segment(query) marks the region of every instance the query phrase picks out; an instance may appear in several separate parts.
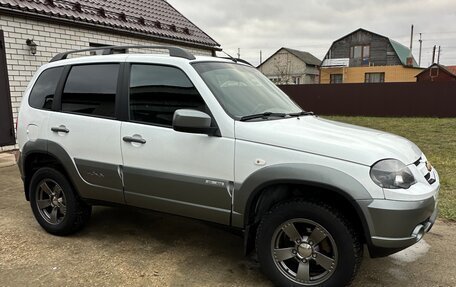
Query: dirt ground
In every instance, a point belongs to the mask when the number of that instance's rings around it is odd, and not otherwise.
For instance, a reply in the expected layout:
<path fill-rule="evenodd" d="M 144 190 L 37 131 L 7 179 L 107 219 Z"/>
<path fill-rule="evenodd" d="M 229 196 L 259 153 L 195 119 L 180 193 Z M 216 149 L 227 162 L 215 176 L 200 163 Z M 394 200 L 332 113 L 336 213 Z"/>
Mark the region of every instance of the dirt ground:
<path fill-rule="evenodd" d="M 70 237 L 58 237 L 50 235 L 43 231 L 33 217 L 29 204 L 24 197 L 17 167 L 0 168 L 0 286 L 186 286 L 271 286 L 271 284 L 259 270 L 258 264 L 253 260 L 242 255 L 243 243 L 242 238 L 214 225 L 179 217 L 125 208 L 115 208 L 95 207 L 91 221 L 83 231 Z M 456 224 L 438 221 L 429 234 L 418 244 L 402 252 L 386 258 L 372 260 L 365 256 L 362 267 L 352 286 L 456 286 Z"/>

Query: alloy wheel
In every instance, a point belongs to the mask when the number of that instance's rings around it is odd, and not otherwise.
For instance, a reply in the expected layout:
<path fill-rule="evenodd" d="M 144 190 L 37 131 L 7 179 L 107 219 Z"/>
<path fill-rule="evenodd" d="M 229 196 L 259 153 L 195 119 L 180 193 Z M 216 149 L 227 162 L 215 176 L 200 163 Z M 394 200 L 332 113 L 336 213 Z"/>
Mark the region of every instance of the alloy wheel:
<path fill-rule="evenodd" d="M 47 222 L 51 224 L 56 225 L 63 221 L 65 217 L 66 213 L 66 200 L 65 195 L 62 189 L 58 183 L 51 179 L 44 179 L 37 185 L 36 199 L 36 203 L 40 214 Z"/>
<path fill-rule="evenodd" d="M 306 219 L 300 218 L 286 221 L 277 228 L 273 235 L 271 243 L 271 251 L 275 265 L 279 269 L 281 273 L 294 282 L 303 285 L 313 286 L 323 283 L 331 277 L 337 265 L 338 256 L 337 247 L 333 238 L 329 232 L 319 224 L 313 221 Z"/>

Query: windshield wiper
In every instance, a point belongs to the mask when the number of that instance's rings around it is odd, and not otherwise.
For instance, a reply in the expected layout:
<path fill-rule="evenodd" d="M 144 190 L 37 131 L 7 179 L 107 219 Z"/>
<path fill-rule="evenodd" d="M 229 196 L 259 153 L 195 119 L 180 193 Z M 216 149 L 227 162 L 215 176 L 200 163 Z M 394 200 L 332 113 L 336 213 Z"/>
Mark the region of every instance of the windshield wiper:
<path fill-rule="evenodd" d="M 287 116 L 296 117 L 302 116 L 315 115 L 314 112 L 310 111 L 303 111 L 295 113 L 290 113 L 286 114 Z"/>
<path fill-rule="evenodd" d="M 240 118 L 240 121 L 247 121 L 249 120 L 262 118 L 263 119 L 267 119 L 270 117 L 285 117 L 288 115 L 285 113 L 278 113 L 268 112 L 264 112 L 264 113 L 248 115 Z"/>

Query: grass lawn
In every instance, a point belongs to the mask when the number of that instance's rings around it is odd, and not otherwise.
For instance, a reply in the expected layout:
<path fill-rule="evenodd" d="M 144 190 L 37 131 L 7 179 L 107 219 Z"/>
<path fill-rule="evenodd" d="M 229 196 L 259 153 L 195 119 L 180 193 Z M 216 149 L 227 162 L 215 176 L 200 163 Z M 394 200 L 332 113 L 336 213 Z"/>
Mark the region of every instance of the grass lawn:
<path fill-rule="evenodd" d="M 439 200 L 440 218 L 456 221 L 456 118 L 391 118 L 369 117 L 353 117 L 331 116 L 324 116 L 324 118 L 372 128 L 389 132 L 402 136 L 416 143 L 420 148 L 439 173 L 441 182 L 441 187 Z"/>

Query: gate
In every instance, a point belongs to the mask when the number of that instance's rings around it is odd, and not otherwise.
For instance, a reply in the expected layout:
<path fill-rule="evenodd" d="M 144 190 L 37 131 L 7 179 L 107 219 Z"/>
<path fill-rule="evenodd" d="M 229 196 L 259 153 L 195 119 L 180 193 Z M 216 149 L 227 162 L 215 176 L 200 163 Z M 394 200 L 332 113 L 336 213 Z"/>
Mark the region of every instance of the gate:
<path fill-rule="evenodd" d="M 13 119 L 9 83 L 7 67 L 5 45 L 4 38 L 4 34 L 2 30 L 0 30 L 0 146 L 13 145 L 15 144 L 15 137 Z"/>

